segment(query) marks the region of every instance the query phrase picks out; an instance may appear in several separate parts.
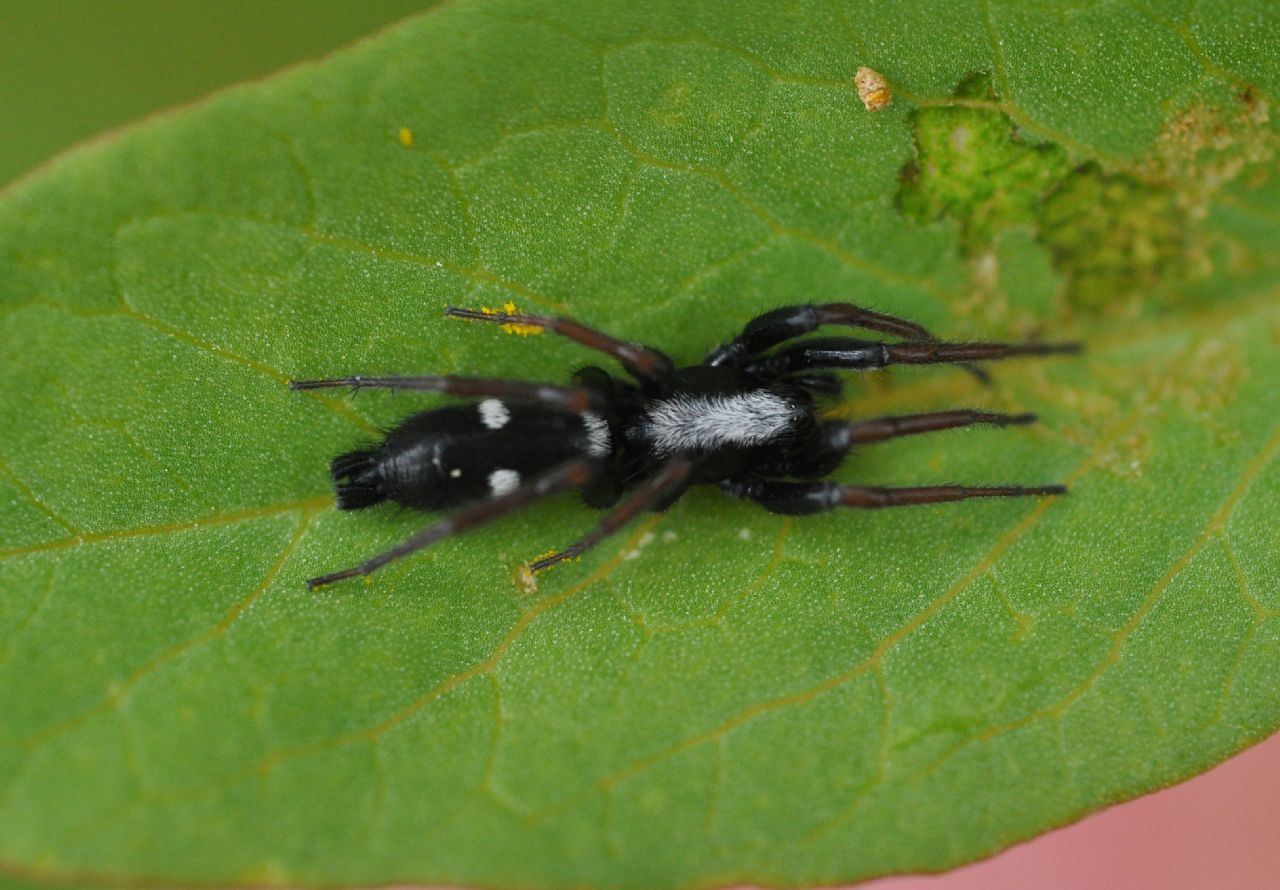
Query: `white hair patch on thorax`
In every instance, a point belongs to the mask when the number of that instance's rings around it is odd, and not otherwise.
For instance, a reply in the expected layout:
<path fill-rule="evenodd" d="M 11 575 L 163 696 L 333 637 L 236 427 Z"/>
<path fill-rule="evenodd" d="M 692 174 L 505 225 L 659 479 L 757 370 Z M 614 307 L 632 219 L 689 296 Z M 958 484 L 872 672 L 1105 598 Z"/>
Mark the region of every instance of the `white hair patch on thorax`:
<path fill-rule="evenodd" d="M 732 395 L 683 395 L 654 403 L 642 423 L 641 434 L 652 443 L 654 450 L 660 454 L 713 449 L 728 446 L 748 447 L 769 442 L 784 434 L 792 428 L 799 412 L 796 406 L 781 396 L 771 392 L 762 390 Z"/>
<path fill-rule="evenodd" d="M 611 434 L 607 423 L 604 418 L 597 414 L 590 412 L 584 412 L 581 417 L 587 436 L 586 451 L 593 456 L 600 457 L 606 456 L 611 453 L 612 445 Z"/>
<path fill-rule="evenodd" d="M 521 479 L 519 472 L 511 469 L 498 469 L 491 472 L 488 478 L 491 494 L 496 498 L 510 493 L 519 487 Z"/>
<path fill-rule="evenodd" d="M 481 420 L 485 427 L 492 430 L 502 429 L 510 419 L 510 413 L 504 403 L 497 399 L 489 399 L 480 403 L 478 408 Z"/>

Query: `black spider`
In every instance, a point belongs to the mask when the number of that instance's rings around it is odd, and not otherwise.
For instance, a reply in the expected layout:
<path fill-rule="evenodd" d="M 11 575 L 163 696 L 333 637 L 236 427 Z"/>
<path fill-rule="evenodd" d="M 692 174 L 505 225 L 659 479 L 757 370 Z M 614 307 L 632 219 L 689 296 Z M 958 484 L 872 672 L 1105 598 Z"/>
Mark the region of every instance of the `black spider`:
<path fill-rule="evenodd" d="M 975 424 L 1026 424 L 1035 415 L 962 410 L 879 418 L 853 423 L 821 420 L 815 398 L 839 395 L 842 381 L 827 369 L 871 369 L 896 364 L 960 363 L 981 376 L 968 362 L 1008 357 L 1078 351 L 1078 344 L 942 343 L 917 324 L 846 303 L 782 307 L 754 318 L 737 338 L 711 351 L 700 364 L 679 368 L 660 351 L 620 341 L 570 319 L 448 308 L 447 316 L 551 331 L 618 360 L 635 381 L 618 378 L 595 366 L 577 372 L 573 387 L 461 376 L 357 377 L 292 382 L 294 390 L 334 387 L 424 390 L 484 400 L 414 414 L 395 427 L 377 447 L 345 453 L 330 463 L 340 510 L 360 509 L 388 499 L 421 510 L 459 509 L 400 544 L 356 566 L 307 581 L 308 589 L 365 574 L 434 542 L 495 519 L 551 494 L 577 488 L 592 508 L 616 507 L 586 536 L 568 548 L 531 564 L 535 572 L 586 551 L 646 509 L 664 510 L 692 484 L 715 484 L 733 496 L 752 499 L 775 514 L 808 514 L 841 506 L 875 508 L 988 497 L 1062 494 L 1063 485 L 984 487 L 950 485 L 895 488 L 854 486 L 815 480 L 834 471 L 853 446 L 901 436 Z M 825 325 L 854 326 L 901 338 L 903 343 L 826 337 L 794 340 Z"/>

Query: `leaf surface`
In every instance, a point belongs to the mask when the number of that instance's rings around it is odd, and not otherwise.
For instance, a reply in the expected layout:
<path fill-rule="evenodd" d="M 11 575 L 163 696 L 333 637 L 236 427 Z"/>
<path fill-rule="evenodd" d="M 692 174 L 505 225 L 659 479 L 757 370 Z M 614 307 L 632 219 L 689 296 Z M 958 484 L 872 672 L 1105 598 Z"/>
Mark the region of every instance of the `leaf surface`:
<path fill-rule="evenodd" d="M 1280 725 L 1279 615 L 1280 367 L 1277 129 L 1280 21 L 1273 4 L 798 4 L 794 6 L 491 2 L 451 3 L 327 61 L 214 99 L 65 158 L 0 197 L 0 873 L 17 884 L 431 884 L 662 887 L 829 884 L 894 872 L 944 869 L 1205 769 Z M 370 373 L 478 373 L 557 381 L 590 358 L 551 336 L 523 339 L 441 317 L 449 303 L 563 312 L 692 362 L 759 312 L 789 303 L 846 299 L 911 317 L 951 338 L 1081 338 L 1084 357 L 1001 365 L 990 388 L 944 368 L 854 379 L 838 412 L 850 418 L 972 404 L 1041 414 L 1036 428 L 954 431 L 864 449 L 839 476 L 871 484 L 1068 482 L 1070 496 L 785 519 L 701 489 L 525 592 L 515 582 L 520 563 L 577 538 L 596 518 L 567 496 L 383 569 L 371 581 L 305 592 L 303 579 L 357 562 L 421 528 L 418 514 L 334 512 L 324 464 L 431 399 L 290 393 L 288 378 Z M 867 113 L 851 84 L 858 65 L 880 70 L 896 93 L 889 109 Z"/>

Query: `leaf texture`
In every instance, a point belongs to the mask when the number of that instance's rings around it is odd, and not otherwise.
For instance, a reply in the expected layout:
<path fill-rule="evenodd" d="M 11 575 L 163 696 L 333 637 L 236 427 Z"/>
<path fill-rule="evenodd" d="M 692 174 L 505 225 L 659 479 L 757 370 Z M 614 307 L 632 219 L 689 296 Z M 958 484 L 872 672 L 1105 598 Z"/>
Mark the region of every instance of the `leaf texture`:
<path fill-rule="evenodd" d="M 229 92 L 65 158 L 0 198 L 0 872 L 17 885 L 253 884 L 694 887 L 746 882 L 794 886 L 950 867 L 1207 768 L 1280 725 L 1280 516 L 1280 309 L 1277 10 L 1269 3 L 618 4 L 458 0 L 313 67 Z M 839 413 L 850 418 L 967 405 L 1040 413 L 1036 428 L 955 431 L 859 450 L 839 476 L 872 484 L 1067 482 L 1070 496 L 786 519 L 700 489 L 524 592 L 519 564 L 574 539 L 596 519 L 568 496 L 381 570 L 371 581 L 305 592 L 303 579 L 356 562 L 421 528 L 421 515 L 334 512 L 324 464 L 431 398 L 294 394 L 287 379 L 355 373 L 482 373 L 561 382 L 589 357 L 572 344 L 443 319 L 444 305 L 517 305 L 576 317 L 691 362 L 761 311 L 791 302 L 849 300 L 913 318 L 948 337 L 1082 339 L 1085 356 L 1002 364 L 989 388 L 953 370 L 917 369 L 854 380 Z M 872 114 L 858 101 L 852 74 L 865 64 L 888 79 L 894 103 Z"/>

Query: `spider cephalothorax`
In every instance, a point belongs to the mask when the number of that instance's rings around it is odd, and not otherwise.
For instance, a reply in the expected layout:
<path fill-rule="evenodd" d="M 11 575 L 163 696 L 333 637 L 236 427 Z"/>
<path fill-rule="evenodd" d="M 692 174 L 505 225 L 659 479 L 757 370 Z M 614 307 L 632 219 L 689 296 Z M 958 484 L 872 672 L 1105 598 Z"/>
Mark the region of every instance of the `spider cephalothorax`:
<path fill-rule="evenodd" d="M 556 492 L 579 488 L 590 507 L 613 508 L 589 534 L 568 548 L 531 564 L 535 572 L 582 553 L 646 509 L 664 509 L 693 484 L 714 484 L 735 497 L 749 498 L 774 513 L 807 514 L 843 506 L 876 508 L 977 498 L 1061 494 L 1062 485 L 983 487 L 952 485 L 894 488 L 847 485 L 819 479 L 834 470 L 853 446 L 900 436 L 976 424 L 1010 425 L 1033 422 L 1033 414 L 1013 415 L 966 409 L 847 422 L 822 420 L 818 402 L 842 390 L 834 369 L 873 369 L 895 364 L 957 363 L 980 375 L 971 362 L 1015 356 L 1077 351 L 1077 344 L 939 343 L 928 331 L 906 320 L 843 303 L 784 307 L 754 318 L 735 339 L 711 351 L 700 364 L 678 367 L 658 350 L 620 341 L 569 319 L 449 308 L 446 315 L 554 332 L 616 359 L 631 376 L 626 380 L 591 366 L 578 372 L 571 386 L 460 376 L 354 377 L 293 382 L 295 390 L 335 387 L 423 390 L 482 400 L 414 414 L 396 426 L 377 447 L 342 454 L 330 464 L 340 509 L 359 509 L 387 499 L 418 510 L 457 510 L 394 548 L 353 567 L 308 581 L 309 588 L 370 573 L 387 563 L 441 539 L 492 520 Z M 831 337 L 799 339 L 825 325 L 858 327 L 903 339 L 898 342 Z"/>

